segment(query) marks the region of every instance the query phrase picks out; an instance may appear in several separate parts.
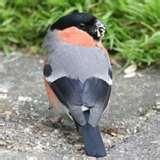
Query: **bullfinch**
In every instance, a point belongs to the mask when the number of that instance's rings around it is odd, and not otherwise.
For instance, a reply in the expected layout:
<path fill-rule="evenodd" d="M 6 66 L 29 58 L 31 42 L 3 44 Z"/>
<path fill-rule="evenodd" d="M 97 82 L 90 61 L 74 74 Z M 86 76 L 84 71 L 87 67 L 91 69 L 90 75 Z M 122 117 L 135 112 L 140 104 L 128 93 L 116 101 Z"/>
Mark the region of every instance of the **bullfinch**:
<path fill-rule="evenodd" d="M 101 42 L 105 32 L 106 28 L 103 23 L 94 16 L 88 13 L 81 13 L 75 12 L 68 15 L 64 16 L 59 19 L 49 28 L 44 40 L 44 46 L 48 54 L 43 69 L 44 79 L 49 101 L 52 106 L 53 106 L 54 112 L 61 113 L 62 109 L 71 116 L 78 130 L 84 141 L 85 151 L 88 156 L 95 157 L 102 157 L 106 156 L 106 149 L 102 139 L 98 123 L 108 103 L 111 91 L 112 79 L 112 71 L 110 62 L 109 57 L 107 51 L 103 46 Z"/>

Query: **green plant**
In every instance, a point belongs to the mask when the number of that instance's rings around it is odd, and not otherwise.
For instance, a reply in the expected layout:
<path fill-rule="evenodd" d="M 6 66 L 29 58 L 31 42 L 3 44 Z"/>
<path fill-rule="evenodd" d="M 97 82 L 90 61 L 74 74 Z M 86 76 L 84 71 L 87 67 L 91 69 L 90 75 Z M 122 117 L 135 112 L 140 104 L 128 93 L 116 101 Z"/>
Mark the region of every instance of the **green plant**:
<path fill-rule="evenodd" d="M 50 25 L 60 17 L 69 13 L 75 10 L 82 11 L 91 12 L 103 21 L 107 25 L 108 31 L 105 36 L 104 42 L 105 46 L 111 50 L 111 52 L 119 56 L 127 62 L 128 64 L 134 62 L 138 64 L 147 64 L 149 65 L 159 60 L 160 60 L 160 30 L 159 32 L 160 24 L 160 0 L 98 0 L 100 1 L 92 0 L 47 0 L 43 1 L 39 0 L 13 0 L 15 1 L 7 0 L 0 0 L 0 49 L 7 53 L 11 50 L 19 48 L 25 48 L 28 52 L 35 53 L 42 53 L 41 47 L 42 41 L 45 34 L 49 25 Z"/>

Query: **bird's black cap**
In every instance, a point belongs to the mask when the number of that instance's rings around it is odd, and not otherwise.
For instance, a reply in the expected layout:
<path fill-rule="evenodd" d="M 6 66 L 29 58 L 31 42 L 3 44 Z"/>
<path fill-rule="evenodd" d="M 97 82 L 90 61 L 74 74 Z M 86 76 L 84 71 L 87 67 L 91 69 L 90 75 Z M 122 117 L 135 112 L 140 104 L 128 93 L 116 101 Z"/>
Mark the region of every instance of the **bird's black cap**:
<path fill-rule="evenodd" d="M 83 13 L 74 12 L 70 14 L 62 17 L 55 22 L 51 27 L 51 30 L 57 29 L 60 30 L 66 29 L 66 28 L 74 26 L 86 32 L 92 36 L 95 40 L 98 40 L 102 38 L 100 37 L 103 37 L 105 30 L 105 28 L 103 24 L 94 16 L 92 14 L 83 12 Z"/>
<path fill-rule="evenodd" d="M 79 27 L 77 28 L 82 27 L 84 26 L 82 25 L 86 25 L 88 26 L 94 24 L 97 18 L 94 16 L 88 13 L 82 13 L 74 12 L 70 14 L 62 17 L 55 22 L 51 27 L 51 30 L 58 29 L 62 30 L 69 27 L 74 26 Z"/>

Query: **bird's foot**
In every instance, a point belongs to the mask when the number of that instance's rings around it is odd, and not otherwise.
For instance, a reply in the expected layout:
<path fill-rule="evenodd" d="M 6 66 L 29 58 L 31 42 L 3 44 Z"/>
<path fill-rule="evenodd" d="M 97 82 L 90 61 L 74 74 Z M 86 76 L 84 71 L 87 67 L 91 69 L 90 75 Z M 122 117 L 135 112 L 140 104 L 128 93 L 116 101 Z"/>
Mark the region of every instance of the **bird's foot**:
<path fill-rule="evenodd" d="M 63 123 L 63 118 L 61 117 L 47 117 L 47 121 L 53 124 L 62 123 Z"/>

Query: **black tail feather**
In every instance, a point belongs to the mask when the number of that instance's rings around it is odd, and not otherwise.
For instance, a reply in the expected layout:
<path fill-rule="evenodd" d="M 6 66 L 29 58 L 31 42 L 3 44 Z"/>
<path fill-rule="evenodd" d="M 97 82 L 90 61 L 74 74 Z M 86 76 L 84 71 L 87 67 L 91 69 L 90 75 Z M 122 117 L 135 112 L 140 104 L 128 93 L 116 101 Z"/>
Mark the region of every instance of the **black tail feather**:
<path fill-rule="evenodd" d="M 84 126 L 80 126 L 80 131 L 82 135 L 84 142 L 86 154 L 89 156 L 96 157 L 102 157 L 106 156 L 106 152 L 104 144 L 101 136 L 100 131 L 98 125 L 97 127 L 93 127 L 89 124 L 88 123 Z M 88 120 L 89 115 L 89 111 L 85 111 L 87 112 L 84 112 L 86 119 Z"/>

